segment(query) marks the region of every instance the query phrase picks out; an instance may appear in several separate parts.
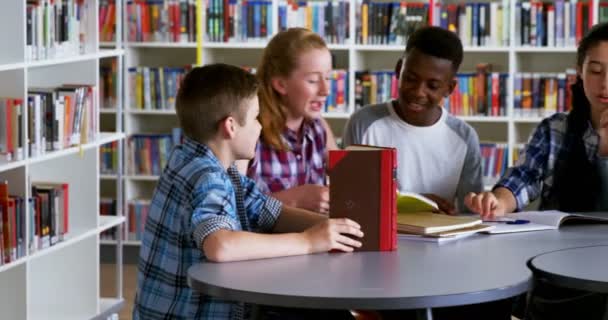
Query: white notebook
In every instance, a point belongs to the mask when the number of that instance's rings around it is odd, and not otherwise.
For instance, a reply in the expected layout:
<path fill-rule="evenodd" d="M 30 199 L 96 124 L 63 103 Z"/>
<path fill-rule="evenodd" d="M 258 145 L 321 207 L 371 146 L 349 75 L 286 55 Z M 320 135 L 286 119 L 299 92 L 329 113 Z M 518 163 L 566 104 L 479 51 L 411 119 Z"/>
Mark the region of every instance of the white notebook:
<path fill-rule="evenodd" d="M 523 224 L 517 224 L 497 223 L 484 221 L 484 224 L 494 225 L 493 229 L 483 232 L 485 233 L 494 234 L 531 231 L 550 230 L 558 229 L 561 225 L 567 221 L 574 221 L 588 223 L 608 223 L 608 213 L 602 214 L 595 213 L 594 215 L 578 214 L 573 214 L 553 210 L 549 211 L 528 211 L 509 214 L 504 216 L 503 219 L 508 221 L 519 220 L 527 220 L 531 222 Z"/>

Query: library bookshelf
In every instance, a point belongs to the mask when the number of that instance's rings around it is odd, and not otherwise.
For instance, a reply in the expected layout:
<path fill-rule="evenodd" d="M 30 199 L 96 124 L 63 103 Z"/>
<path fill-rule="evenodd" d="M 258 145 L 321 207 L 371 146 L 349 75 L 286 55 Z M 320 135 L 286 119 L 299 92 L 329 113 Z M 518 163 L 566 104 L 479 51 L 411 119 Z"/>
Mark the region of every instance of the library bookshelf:
<path fill-rule="evenodd" d="M 137 108 L 132 93 L 136 91 L 134 78 L 129 75 L 139 67 L 181 67 L 195 64 L 198 49 L 202 50 L 202 64 L 222 62 L 241 66 L 256 67 L 266 43 L 283 26 L 307 26 L 305 21 L 284 21 L 299 14 L 284 14 L 290 5 L 281 0 L 256 1 L 265 7 L 268 19 L 264 19 L 266 34 L 250 37 L 244 40 L 242 36 L 218 38 L 218 31 L 227 26 L 224 21 L 227 16 L 234 25 L 244 24 L 245 10 L 242 15 L 221 11 L 221 1 L 203 0 L 196 10 L 202 17 L 203 42 L 198 44 L 192 37 L 178 34 L 170 41 L 171 35 L 153 35 L 145 41 L 137 33 L 137 24 L 141 23 L 129 8 L 129 2 L 125 3 L 123 16 L 125 61 L 124 66 L 125 105 L 124 122 L 127 139 L 140 134 L 171 134 L 172 128 L 179 126 L 173 109 Z M 501 41 L 491 40 L 484 45 L 472 45 L 470 39 L 464 42 L 464 60 L 459 72 L 474 74 L 480 62 L 491 64 L 492 71 L 507 75 L 504 85 L 504 103 L 500 106 L 503 110 L 499 116 L 477 115 L 456 115 L 476 129 L 482 143 L 493 144 L 504 149 L 503 167 L 511 165 L 535 128 L 547 113 L 520 114 L 515 106 L 516 90 L 515 75 L 530 74 L 553 76 L 575 66 L 576 47 L 571 42 L 558 46 L 537 45 L 522 45 L 520 24 L 522 8 L 527 8 L 531 1 L 479 0 L 465 2 L 483 4 L 494 10 L 496 4 L 500 5 L 502 30 Z M 332 3 L 348 3 L 345 8 L 339 7 L 348 23 L 338 23 L 337 28 L 343 27 L 346 35 L 335 41 L 328 41 L 328 46 L 333 56 L 334 68 L 346 71 L 347 91 L 344 110 L 323 113 L 338 138 L 342 136 L 344 125 L 356 108 L 357 94 L 355 89 L 357 82 L 356 73 L 362 71 L 393 71 L 396 61 L 404 54 L 405 44 L 370 44 L 360 40 L 363 4 L 398 2 L 402 3 L 415 1 L 353 0 L 348 1 L 332 1 Z M 133 150 L 126 142 L 125 153 L 124 197 L 126 202 L 138 199 L 149 199 L 159 174 L 139 174 L 130 169 L 128 157 Z M 571 3 L 573 8 L 579 3 L 585 3 L 586 25 L 598 23 L 600 16 L 600 7 L 607 6 L 603 0 L 556 1 L 546 1 L 547 6 L 562 2 Z M 416 0 L 434 9 L 426 12 L 432 24 L 441 25 L 441 6 L 462 5 L 462 1 Z M 486 188 L 490 188 L 498 178 L 497 174 L 486 177 Z M 307 1 L 307 6 L 322 2 L 325 7 L 328 1 Z M 100 43 L 103 47 L 117 48 L 111 43 Z M 138 244 L 137 239 L 129 239 L 127 243 Z M 198 2 L 186 1 L 192 7 Z M 237 5 L 243 5 L 244 1 L 235 1 Z M 110 175 L 106 179 L 113 179 L 117 177 Z M 112 239 L 103 243 L 113 244 Z M 127 221 L 127 230 L 132 228 Z"/>
<path fill-rule="evenodd" d="M 21 250 L 16 257 L 0 262 L 0 301 L 1 319 L 105 319 L 120 310 L 124 303 L 121 286 L 113 297 L 100 297 L 100 260 L 99 255 L 100 233 L 112 228 L 122 229 L 125 220 L 120 209 L 115 216 L 101 216 L 99 212 L 100 191 L 99 150 L 102 145 L 113 142 L 121 144 L 126 135 L 119 124 L 113 131 L 102 132 L 99 127 L 99 66 L 103 59 L 118 59 L 121 63 L 124 52 L 121 45 L 111 49 L 99 50 L 97 0 L 77 1 L 58 1 L 49 7 L 57 11 L 44 13 L 49 20 L 58 22 L 53 27 L 41 25 L 43 7 L 51 2 L 40 1 L 35 4 L 24 1 L 10 1 L 3 4 L 0 18 L 7 27 L 0 35 L 4 48 L 0 53 L 0 97 L 13 99 L 21 103 L 18 120 L 10 122 L 7 109 L 0 115 L 3 119 L 1 129 L 10 129 L 20 140 L 7 154 L 6 136 L 0 136 L 0 143 L 4 143 L 0 156 L 0 182 L 8 184 L 8 195 L 27 201 L 35 196 L 32 187 L 36 181 L 66 183 L 69 188 L 69 198 L 56 213 L 68 212 L 63 217 L 67 228 L 63 238 L 51 245 L 38 245 L 35 236 L 39 235 L 35 206 L 25 205 L 20 213 L 21 239 L 19 243 Z M 71 135 L 62 142 L 47 149 L 43 142 L 41 151 L 32 151 L 36 129 L 32 126 L 37 120 L 31 93 L 36 88 L 64 88 L 65 85 L 77 85 L 88 89 L 87 99 L 78 102 L 53 96 L 43 110 L 45 114 L 52 111 L 56 121 L 64 121 L 55 128 Z M 117 265 L 117 284 L 122 283 L 122 265 Z M 117 241 L 116 251 L 122 255 L 122 241 Z M 115 181 L 116 189 L 122 192 L 120 184 Z M 116 112 L 121 115 L 122 102 Z M 119 169 L 117 176 L 121 181 L 122 175 Z M 37 125 L 47 126 L 44 120 Z M 50 133 L 47 142 L 56 134 Z M 61 100 L 63 109 L 58 108 Z"/>

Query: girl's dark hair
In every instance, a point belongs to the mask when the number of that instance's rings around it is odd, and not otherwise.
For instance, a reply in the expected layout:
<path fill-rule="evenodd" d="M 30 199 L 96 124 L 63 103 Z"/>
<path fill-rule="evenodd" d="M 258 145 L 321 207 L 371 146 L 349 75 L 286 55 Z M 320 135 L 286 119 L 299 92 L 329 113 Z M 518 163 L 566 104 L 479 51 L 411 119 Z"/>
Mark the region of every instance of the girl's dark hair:
<path fill-rule="evenodd" d="M 600 181 L 595 164 L 589 161 L 584 141 L 584 135 L 590 123 L 591 111 L 591 106 L 584 92 L 582 79 L 578 76 L 576 83 L 571 85 L 572 97 L 572 108 L 567 118 L 567 128 L 563 143 L 565 147 L 561 151 L 554 169 L 555 174 L 553 184 L 554 196 L 559 210 L 568 212 L 579 211 L 594 211 L 600 191 Z M 589 50 L 595 47 L 602 41 L 608 41 L 608 22 L 594 26 L 580 41 L 577 51 L 577 68 L 582 69 L 583 64 Z"/>

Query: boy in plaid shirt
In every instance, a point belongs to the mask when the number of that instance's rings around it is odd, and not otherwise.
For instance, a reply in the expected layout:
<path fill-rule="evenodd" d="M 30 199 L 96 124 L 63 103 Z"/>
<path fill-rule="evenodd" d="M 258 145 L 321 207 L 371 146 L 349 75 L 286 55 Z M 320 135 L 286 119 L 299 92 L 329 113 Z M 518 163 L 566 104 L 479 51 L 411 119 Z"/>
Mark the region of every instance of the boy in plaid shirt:
<path fill-rule="evenodd" d="M 174 149 L 160 178 L 152 199 L 143 237 L 138 268 L 138 284 L 133 315 L 133 319 L 245 319 L 250 317 L 249 306 L 236 302 L 220 300 L 194 291 L 187 285 L 187 271 L 190 266 L 205 261 L 218 262 L 286 256 L 323 252 L 334 249 L 350 252 L 362 243 L 346 236 L 363 237 L 359 224 L 347 219 L 333 219 L 301 209 L 284 206 L 277 200 L 259 191 L 252 180 L 239 174 L 234 165 L 235 160 L 252 159 L 261 128 L 257 119 L 259 111 L 256 78 L 238 67 L 221 64 L 215 64 L 193 69 L 184 79 L 177 96 L 176 109 L 180 124 L 186 137 L 185 142 Z"/>

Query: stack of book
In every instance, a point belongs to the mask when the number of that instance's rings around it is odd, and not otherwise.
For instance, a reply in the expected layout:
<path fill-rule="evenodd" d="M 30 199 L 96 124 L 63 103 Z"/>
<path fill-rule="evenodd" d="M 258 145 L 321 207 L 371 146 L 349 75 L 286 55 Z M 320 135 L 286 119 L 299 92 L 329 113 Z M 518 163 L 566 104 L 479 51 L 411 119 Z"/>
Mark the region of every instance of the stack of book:
<path fill-rule="evenodd" d="M 459 239 L 484 231 L 488 231 L 494 227 L 483 223 L 479 216 L 453 216 L 440 213 L 437 204 L 429 198 L 418 194 L 410 193 L 400 193 L 397 198 L 397 230 L 400 239 L 418 240 L 425 241 L 442 242 Z"/>

